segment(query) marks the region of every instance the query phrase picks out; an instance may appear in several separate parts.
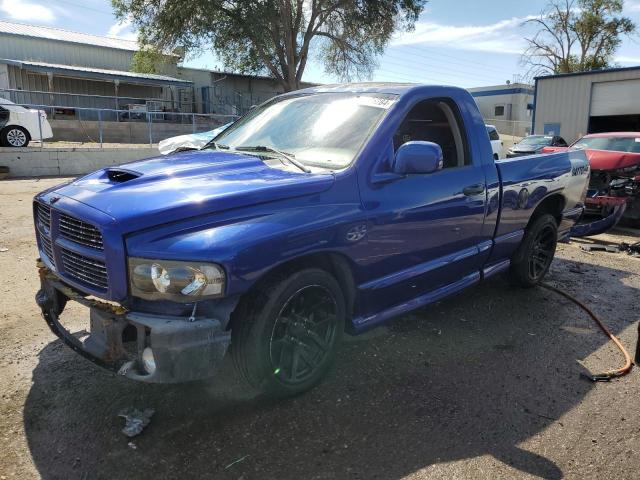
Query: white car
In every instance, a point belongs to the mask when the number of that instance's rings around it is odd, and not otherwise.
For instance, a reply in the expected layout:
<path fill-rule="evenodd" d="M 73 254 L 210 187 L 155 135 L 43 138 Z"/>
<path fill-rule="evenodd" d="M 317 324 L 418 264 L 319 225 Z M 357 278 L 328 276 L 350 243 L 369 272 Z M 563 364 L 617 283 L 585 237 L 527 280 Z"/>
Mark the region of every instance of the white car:
<path fill-rule="evenodd" d="M 46 111 L 33 109 L 29 109 L 19 106 L 8 100 L 0 97 L 0 146 L 9 147 L 26 147 L 30 141 L 41 141 L 45 139 L 53 137 L 52 129 L 47 119 Z"/>
<path fill-rule="evenodd" d="M 499 159 L 504 158 L 503 149 L 503 143 L 495 126 L 491 125 L 485 125 L 488 133 L 493 152 L 493 156 L 495 160 Z"/>

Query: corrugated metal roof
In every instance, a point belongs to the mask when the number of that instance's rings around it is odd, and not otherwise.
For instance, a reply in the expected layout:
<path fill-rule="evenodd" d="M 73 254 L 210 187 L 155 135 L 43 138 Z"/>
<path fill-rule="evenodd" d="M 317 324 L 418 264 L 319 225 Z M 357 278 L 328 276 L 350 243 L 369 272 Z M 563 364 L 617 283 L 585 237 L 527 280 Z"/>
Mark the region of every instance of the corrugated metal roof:
<path fill-rule="evenodd" d="M 515 88 L 520 89 L 528 89 L 533 91 L 533 85 L 528 84 L 524 83 L 516 82 L 514 83 L 504 84 L 487 86 L 479 87 L 475 87 L 467 89 L 471 93 L 487 91 L 504 90 L 510 90 Z"/>
<path fill-rule="evenodd" d="M 587 75 L 601 74 L 623 72 L 631 71 L 640 70 L 640 66 L 632 66 L 628 67 L 607 68 L 577 72 L 556 74 L 544 75 L 536 77 L 535 78 L 536 81 L 548 79 L 552 79 L 566 77 L 571 77 Z"/>
<path fill-rule="evenodd" d="M 469 89 L 469 91 L 473 97 L 478 98 L 476 97 L 494 96 L 507 95 L 520 94 L 533 95 L 534 91 L 533 88 L 511 88 L 509 89 L 479 90 Z"/>
<path fill-rule="evenodd" d="M 106 37 L 77 32 L 70 31 L 58 28 L 32 25 L 5 21 L 0 20 L 0 33 L 48 39 L 58 41 L 85 44 L 108 48 L 132 51 L 138 50 L 137 42 L 118 38 Z"/>
<path fill-rule="evenodd" d="M 67 74 L 70 76 L 80 76 L 86 78 L 102 78 L 117 79 L 136 83 L 151 84 L 176 83 L 190 86 L 193 82 L 163 75 L 138 73 L 134 72 L 102 69 L 41 62 L 6 59 L 0 59 L 0 63 L 4 63 L 33 71 L 49 72 L 63 74 Z"/>

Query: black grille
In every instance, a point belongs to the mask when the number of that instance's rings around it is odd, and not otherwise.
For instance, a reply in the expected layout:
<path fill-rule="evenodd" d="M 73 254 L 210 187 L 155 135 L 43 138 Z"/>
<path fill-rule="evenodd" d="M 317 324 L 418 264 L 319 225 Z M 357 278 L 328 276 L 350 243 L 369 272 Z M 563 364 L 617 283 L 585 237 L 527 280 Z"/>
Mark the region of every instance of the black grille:
<path fill-rule="evenodd" d="M 50 230 L 51 224 L 51 209 L 47 206 L 36 202 L 36 218 L 38 227 L 44 234 L 48 234 Z"/>
<path fill-rule="evenodd" d="M 65 214 L 60 214 L 59 223 L 59 228 L 61 236 L 79 244 L 101 250 L 103 250 L 103 241 L 101 232 L 94 226 Z"/>
<path fill-rule="evenodd" d="M 35 203 L 35 219 L 42 252 L 47 258 L 51 264 L 55 265 L 51 237 L 50 239 L 51 225 L 51 210 L 49 206 L 39 203 Z"/>
<path fill-rule="evenodd" d="M 72 277 L 81 282 L 106 291 L 108 285 L 108 278 L 105 263 L 101 261 L 92 259 L 68 250 L 62 248 L 61 253 L 62 261 L 65 272 L 68 276 Z"/>
<path fill-rule="evenodd" d="M 53 253 L 51 240 L 47 237 L 41 234 L 40 235 L 40 241 L 43 251 L 47 257 L 50 262 L 54 265 L 55 265 L 54 257 Z"/>

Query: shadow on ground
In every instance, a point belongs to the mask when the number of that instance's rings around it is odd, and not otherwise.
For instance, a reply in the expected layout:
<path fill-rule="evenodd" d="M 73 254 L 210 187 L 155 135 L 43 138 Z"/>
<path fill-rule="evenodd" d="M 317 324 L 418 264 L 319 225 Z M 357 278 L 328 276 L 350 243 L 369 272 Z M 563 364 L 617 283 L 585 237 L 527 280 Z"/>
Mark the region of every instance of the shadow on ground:
<path fill-rule="evenodd" d="M 24 412 L 25 429 L 33 461 L 43 478 L 193 478 L 399 478 L 435 463 L 489 454 L 520 471 L 546 478 L 559 478 L 564 474 L 553 461 L 516 446 L 545 428 L 579 403 L 593 386 L 578 377 L 583 368 L 575 360 L 585 358 L 607 341 L 583 314 L 572 305 L 548 291 L 511 289 L 501 280 L 495 280 L 455 298 L 398 319 L 387 327 L 345 343 L 330 377 L 315 390 L 292 400 L 268 403 L 256 400 L 236 382 L 228 364 L 214 385 L 158 386 L 139 384 L 106 373 L 76 355 L 57 341 L 50 343 L 40 353 Z M 582 273 L 571 273 L 575 263 L 556 259 L 550 279 L 579 295 L 593 282 L 604 277 L 612 279 L 598 290 L 600 296 L 626 288 L 627 294 L 599 302 L 595 309 L 604 315 L 610 307 L 632 308 L 636 291 L 620 284 L 629 273 L 591 265 Z M 120 432 L 122 421 L 116 414 L 126 406 L 157 409 L 150 426 L 134 440 L 135 450 Z M 611 325 L 616 332 L 628 326 L 631 315 L 622 315 Z"/>

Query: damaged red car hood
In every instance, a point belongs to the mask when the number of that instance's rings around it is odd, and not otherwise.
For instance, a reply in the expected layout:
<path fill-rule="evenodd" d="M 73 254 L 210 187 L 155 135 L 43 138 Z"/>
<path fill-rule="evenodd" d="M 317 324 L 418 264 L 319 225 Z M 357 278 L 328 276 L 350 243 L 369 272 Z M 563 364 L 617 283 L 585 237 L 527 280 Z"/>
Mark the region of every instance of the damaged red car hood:
<path fill-rule="evenodd" d="M 615 170 L 632 166 L 640 165 L 640 153 L 634 153 L 615 151 L 596 150 L 586 149 L 585 152 L 592 170 Z"/>
<path fill-rule="evenodd" d="M 586 155 L 592 170 L 615 170 L 632 166 L 640 165 L 640 153 L 633 153 L 617 151 L 589 149 L 584 149 Z M 554 153 L 569 150 L 569 147 L 545 147 L 541 153 Z"/>

